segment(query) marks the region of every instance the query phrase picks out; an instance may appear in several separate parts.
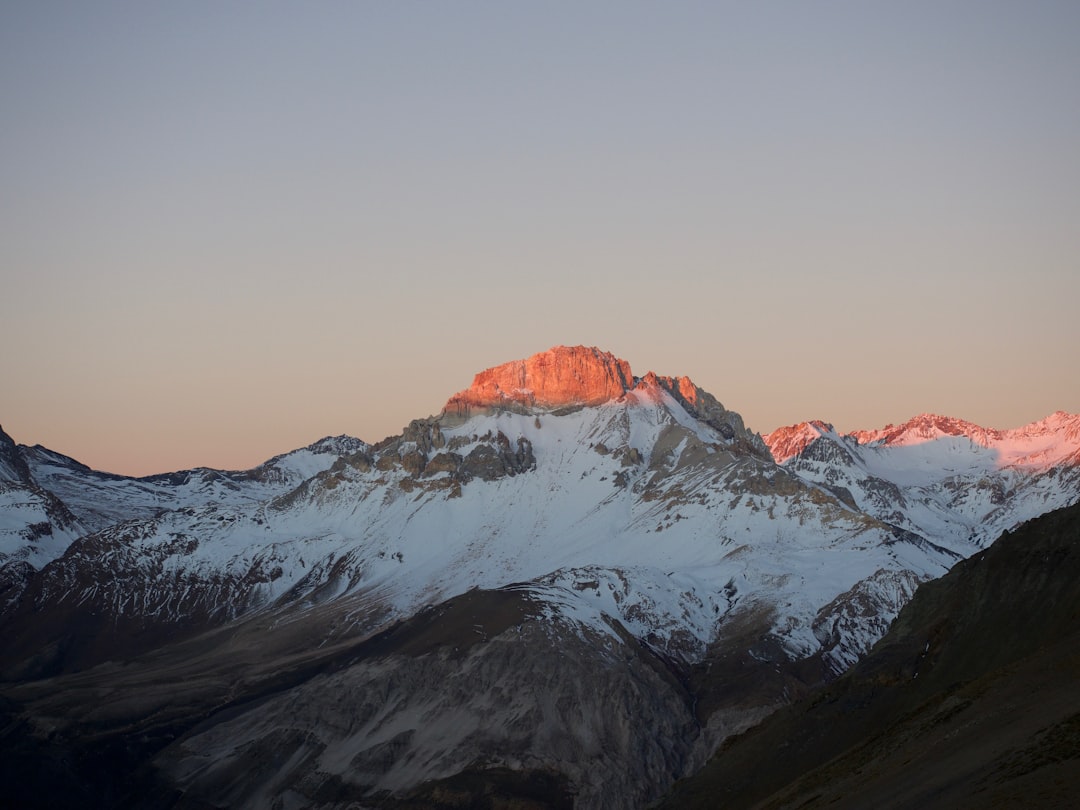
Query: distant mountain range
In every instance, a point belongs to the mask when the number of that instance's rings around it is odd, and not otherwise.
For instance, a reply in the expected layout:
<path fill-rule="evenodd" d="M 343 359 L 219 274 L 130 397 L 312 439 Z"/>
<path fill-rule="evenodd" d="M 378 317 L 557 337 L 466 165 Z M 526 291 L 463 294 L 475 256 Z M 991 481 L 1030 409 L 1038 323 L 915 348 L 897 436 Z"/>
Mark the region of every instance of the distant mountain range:
<path fill-rule="evenodd" d="M 920 415 L 899 426 L 842 434 L 826 423 L 810 422 L 776 430 L 764 438 L 777 462 L 804 478 L 825 486 L 855 508 L 960 550 L 967 541 L 982 546 L 1022 521 L 1073 501 L 1068 495 L 1080 489 L 1080 416 L 1059 411 L 1044 419 L 1020 428 L 1004 431 L 986 429 L 962 420 L 929 414 Z"/>
<path fill-rule="evenodd" d="M 817 421 L 756 436 L 737 415 L 685 377 L 634 376 L 628 363 L 593 347 L 559 347 L 482 372 L 436 416 L 411 421 L 401 434 L 373 445 L 347 437 L 328 438 L 240 473 L 202 469 L 138 479 L 105 474 L 44 448 L 20 446 L 0 431 L 0 701 L 8 720 L 2 749 L 23 771 L 26 806 L 207 807 L 466 807 L 477 801 L 591 808 L 643 807 L 698 770 L 725 740 L 835 679 L 866 655 L 918 588 L 1029 519 L 1080 500 L 1080 416 L 1058 413 L 1025 428 L 1001 433 L 945 417 L 920 416 L 899 427 L 844 435 Z"/>

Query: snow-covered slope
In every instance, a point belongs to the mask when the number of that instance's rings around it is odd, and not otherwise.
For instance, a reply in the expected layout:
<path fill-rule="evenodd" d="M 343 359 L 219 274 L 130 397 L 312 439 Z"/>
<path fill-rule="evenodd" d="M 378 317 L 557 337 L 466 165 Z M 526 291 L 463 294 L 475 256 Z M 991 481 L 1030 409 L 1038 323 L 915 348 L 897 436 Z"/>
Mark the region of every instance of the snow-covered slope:
<path fill-rule="evenodd" d="M 20 581 L 30 572 L 61 555 L 76 538 L 87 530 L 54 494 L 37 484 L 25 460 L 12 439 L 0 428 L 0 599 L 10 582 Z"/>
<path fill-rule="evenodd" d="M 341 457 L 363 450 L 367 446 L 358 439 L 340 436 L 325 438 L 309 446 L 280 455 L 251 470 L 237 472 L 202 468 L 137 478 L 95 471 L 75 460 L 37 445 L 32 447 L 20 446 L 14 451 L 32 480 L 59 499 L 77 519 L 83 535 L 129 520 L 149 518 L 179 508 L 226 507 L 260 503 L 288 491 L 310 477 L 328 468 Z M 53 555 L 59 556 L 66 546 Z"/>
<path fill-rule="evenodd" d="M 797 475 L 825 486 L 865 512 L 930 538 L 967 556 L 973 544 L 981 547 L 1025 520 L 1080 500 L 1080 416 L 1058 412 L 1042 420 L 1010 431 L 990 430 L 959 419 L 923 414 L 901 425 L 843 435 L 824 422 L 804 423 L 775 431 L 765 438 L 778 462 Z"/>
<path fill-rule="evenodd" d="M 40 446 L 19 446 L 0 430 L 0 605 L 14 603 L 39 569 L 62 556 L 79 538 L 87 538 L 90 548 L 99 548 L 92 534 L 103 531 L 107 536 L 124 536 L 126 523 L 150 520 L 182 510 L 217 510 L 251 508 L 286 492 L 350 454 L 363 451 L 368 445 L 349 436 L 327 437 L 307 447 L 278 456 L 249 471 L 231 472 L 204 468 L 138 478 L 98 472 L 70 458 Z M 101 574 L 102 562 L 77 553 L 87 569 L 80 575 L 91 580 Z"/>

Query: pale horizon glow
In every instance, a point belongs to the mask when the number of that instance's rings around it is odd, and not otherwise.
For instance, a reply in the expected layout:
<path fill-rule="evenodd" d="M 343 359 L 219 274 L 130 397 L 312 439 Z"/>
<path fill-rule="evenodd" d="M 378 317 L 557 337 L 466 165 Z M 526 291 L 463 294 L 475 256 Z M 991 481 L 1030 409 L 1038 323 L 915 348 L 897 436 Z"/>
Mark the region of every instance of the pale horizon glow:
<path fill-rule="evenodd" d="M 1005 430 L 1080 407 L 1080 149 L 1080 4 L 1046 2 L 831 3 L 282 4 L 22 3 L 0 7 L 0 424 L 18 443 L 41 444 L 103 471 L 139 475 L 203 466 L 241 470 L 327 435 L 348 434 L 373 443 L 432 413 L 485 368 L 564 344 L 596 346 L 628 360 L 635 374 L 687 375 L 760 432 L 818 418 L 846 431 L 879 428 L 930 411 Z"/>

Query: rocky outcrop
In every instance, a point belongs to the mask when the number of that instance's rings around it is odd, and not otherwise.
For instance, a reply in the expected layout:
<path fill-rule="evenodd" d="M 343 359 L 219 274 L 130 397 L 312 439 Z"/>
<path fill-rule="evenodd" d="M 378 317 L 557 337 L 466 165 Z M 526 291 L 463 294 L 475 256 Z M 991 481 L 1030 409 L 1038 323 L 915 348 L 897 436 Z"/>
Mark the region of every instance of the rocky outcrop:
<path fill-rule="evenodd" d="M 658 388 L 665 391 L 674 399 L 693 417 L 717 430 L 726 442 L 738 444 L 743 451 L 763 459 L 769 459 L 768 449 L 760 436 L 748 430 L 739 414 L 728 410 L 713 396 L 699 387 L 688 377 L 668 377 L 649 372 L 638 383 L 638 389 Z"/>
<path fill-rule="evenodd" d="M 526 359 L 513 361 L 478 373 L 470 387 L 450 398 L 443 411 L 444 415 L 466 418 L 472 414 L 494 409 L 525 410 L 533 408 L 552 409 L 575 405 L 582 406 L 596 405 L 620 397 L 635 385 L 629 363 L 594 347 L 573 347 L 557 346 Z"/>
<path fill-rule="evenodd" d="M 478 444 L 464 459 L 454 474 L 461 482 L 476 478 L 488 481 L 529 471 L 535 468 L 536 462 L 531 443 L 523 437 L 519 437 L 515 448 L 504 434 L 500 432 L 495 438 L 494 444 Z"/>

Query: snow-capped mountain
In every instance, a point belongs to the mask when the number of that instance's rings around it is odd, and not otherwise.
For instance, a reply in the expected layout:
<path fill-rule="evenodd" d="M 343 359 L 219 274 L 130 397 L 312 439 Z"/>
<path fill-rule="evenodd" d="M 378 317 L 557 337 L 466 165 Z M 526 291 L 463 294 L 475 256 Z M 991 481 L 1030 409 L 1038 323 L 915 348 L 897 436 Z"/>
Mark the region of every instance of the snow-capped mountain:
<path fill-rule="evenodd" d="M 60 556 L 73 541 L 87 530 L 56 495 L 38 484 L 34 478 L 24 456 L 11 438 L 0 428 L 0 599 L 8 581 L 18 581 L 50 560 Z"/>
<path fill-rule="evenodd" d="M 84 519 L 128 507 L 135 517 L 88 535 L 32 581 L 21 609 L 39 615 L 48 605 L 78 604 L 113 622 L 159 625 L 231 620 L 252 610 L 344 597 L 366 607 L 356 612 L 358 627 L 366 631 L 473 588 L 531 581 L 557 586 L 665 651 L 695 661 L 714 639 L 719 618 L 757 604 L 784 604 L 771 629 L 789 655 L 802 658 L 821 649 L 820 628 L 833 620 L 818 612 L 852 588 L 886 578 L 894 611 L 919 581 L 942 573 L 958 556 L 851 509 L 830 493 L 775 466 L 759 437 L 746 431 L 741 419 L 685 378 L 633 377 L 626 362 L 595 350 L 561 348 L 481 373 L 472 387 L 451 398 L 441 417 L 412 422 L 400 436 L 341 458 L 285 495 L 268 476 L 199 471 L 131 482 L 78 471 L 91 484 L 82 491 L 54 456 L 32 451 L 39 476 L 78 501 Z M 846 635 L 830 639 L 840 669 L 883 630 L 849 624 Z M 173 509 L 161 509 L 164 487 L 172 487 Z"/>
<path fill-rule="evenodd" d="M 778 429 L 764 438 L 778 463 L 807 480 L 817 482 L 862 511 L 931 539 L 967 556 L 971 544 L 982 546 L 1016 525 L 1051 510 L 1074 503 L 1080 495 L 1080 416 L 1058 412 L 1040 421 L 1012 430 L 990 430 L 959 419 L 923 414 L 899 426 L 890 425 L 879 430 L 840 434 L 829 424 L 818 421 Z"/>
<path fill-rule="evenodd" d="M 205 468 L 136 478 L 95 471 L 71 458 L 39 446 L 18 446 L 0 429 L 0 600 L 12 600 L 36 571 L 64 554 L 74 541 L 131 521 L 147 520 L 182 509 L 216 509 L 257 505 L 288 491 L 350 453 L 362 451 L 367 445 L 351 437 L 328 437 L 309 446 L 274 457 L 256 468 L 238 473 Z"/>
<path fill-rule="evenodd" d="M 203 468 L 134 478 L 95 471 L 72 459 L 37 445 L 19 449 L 30 474 L 37 483 L 59 497 L 77 516 L 81 524 L 92 532 L 126 520 L 152 517 L 165 511 L 184 507 L 237 506 L 246 503 L 260 503 L 293 488 L 305 480 L 328 468 L 341 457 L 363 450 L 367 446 L 360 440 L 345 436 L 325 438 L 306 447 L 279 455 L 250 470 L 234 472 Z"/>
<path fill-rule="evenodd" d="M 762 437 L 687 377 L 635 376 L 627 362 L 594 348 L 559 348 L 483 371 L 436 416 L 414 420 L 400 434 L 372 446 L 346 437 L 330 438 L 242 473 L 201 470 L 135 479 L 104 475 L 42 448 L 8 447 L 8 479 L 49 494 L 74 526 L 47 551 L 23 552 L 37 542 L 15 529 L 2 582 L 0 673 L 25 683 L 8 696 L 33 716 L 62 717 L 73 741 L 105 710 L 120 734 L 159 740 L 163 716 L 170 735 L 148 749 L 159 780 L 204 802 L 255 807 L 278 801 L 315 807 L 376 796 L 387 803 L 468 775 L 495 791 L 535 778 L 584 807 L 640 806 L 697 765 L 722 741 L 810 686 L 841 673 L 872 645 L 921 582 L 939 576 L 990 537 L 978 521 L 1002 526 L 1078 496 L 1075 418 L 1059 413 L 1010 458 L 1042 458 L 1042 466 L 996 466 L 1008 438 L 986 446 L 941 427 L 924 443 L 882 436 L 840 436 L 822 422 Z M 248 773 L 255 754 L 290 766 L 257 776 Z M 183 706 L 161 683 L 187 683 Z M 1007 496 L 993 504 L 999 479 Z"/>

